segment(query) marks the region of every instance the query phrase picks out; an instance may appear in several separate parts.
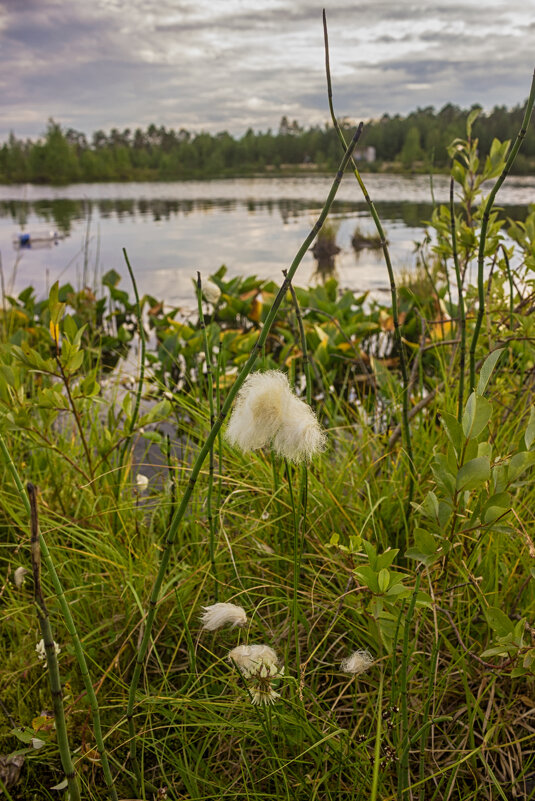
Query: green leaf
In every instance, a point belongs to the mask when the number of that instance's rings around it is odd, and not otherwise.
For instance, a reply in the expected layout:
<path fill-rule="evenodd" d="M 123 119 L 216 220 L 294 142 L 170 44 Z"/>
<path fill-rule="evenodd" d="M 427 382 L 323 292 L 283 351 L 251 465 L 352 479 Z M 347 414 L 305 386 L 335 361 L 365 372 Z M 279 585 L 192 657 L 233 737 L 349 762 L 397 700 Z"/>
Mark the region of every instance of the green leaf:
<path fill-rule="evenodd" d="M 414 537 L 415 545 L 407 550 L 405 554 L 407 557 L 423 563 L 428 566 L 437 559 L 438 544 L 435 538 L 432 534 L 421 528 L 416 528 L 414 532 Z"/>
<path fill-rule="evenodd" d="M 507 492 L 499 492 L 490 497 L 485 504 L 482 510 L 482 518 L 485 523 L 491 523 L 503 515 L 511 506 L 511 495 Z"/>
<path fill-rule="evenodd" d="M 476 437 L 483 431 L 489 420 L 492 412 L 492 405 L 484 398 L 476 392 L 472 392 L 466 404 L 462 419 L 462 427 L 464 435 L 468 440 Z"/>
<path fill-rule="evenodd" d="M 478 395 L 483 395 L 486 389 L 487 385 L 499 359 L 501 355 L 505 350 L 505 347 L 494 351 L 487 357 L 481 369 L 477 390 Z"/>
<path fill-rule="evenodd" d="M 368 565 L 364 565 L 360 567 L 355 569 L 354 572 L 372 592 L 380 592 L 379 587 L 377 573 Z"/>
<path fill-rule="evenodd" d="M 506 636 L 514 632 L 514 624 L 502 610 L 496 607 L 490 606 L 483 610 L 489 627 L 500 636 Z"/>
<path fill-rule="evenodd" d="M 457 475 L 456 486 L 457 491 L 469 490 L 477 488 L 490 479 L 490 463 L 488 459 L 484 457 L 478 457 L 471 460 L 461 467 Z"/>
<path fill-rule="evenodd" d="M 510 459 L 508 470 L 508 477 L 510 482 L 514 481 L 529 467 L 535 463 L 535 452 L 522 451 L 522 452 L 516 454 Z"/>
<path fill-rule="evenodd" d="M 436 481 L 445 493 L 447 495 L 451 497 L 455 491 L 455 474 L 451 472 L 451 471 L 446 454 L 438 453 L 433 458 L 431 465 L 432 471 Z"/>
<path fill-rule="evenodd" d="M 466 125 L 467 136 L 470 140 L 471 134 L 473 124 L 481 112 L 482 108 L 474 108 L 469 114 L 467 118 Z"/>
<path fill-rule="evenodd" d="M 377 579 L 380 592 L 386 592 L 389 586 L 390 582 L 390 573 L 386 568 L 382 568 L 379 572 Z"/>
<path fill-rule="evenodd" d="M 463 431 L 461 425 L 454 416 L 446 412 L 442 412 L 441 417 L 441 421 L 452 444 L 458 456 L 460 455 L 463 443 Z"/>
<path fill-rule="evenodd" d="M 532 444 L 535 439 L 535 406 L 532 406 L 530 413 L 530 416 L 527 428 L 524 437 L 526 448 L 529 450 Z"/>

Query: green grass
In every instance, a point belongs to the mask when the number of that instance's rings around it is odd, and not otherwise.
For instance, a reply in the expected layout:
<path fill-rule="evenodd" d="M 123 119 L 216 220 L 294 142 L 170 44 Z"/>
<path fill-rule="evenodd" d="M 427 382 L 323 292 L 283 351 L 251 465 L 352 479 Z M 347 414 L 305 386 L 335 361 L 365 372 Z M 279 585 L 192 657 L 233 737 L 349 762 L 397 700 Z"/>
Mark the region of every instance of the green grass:
<path fill-rule="evenodd" d="M 306 517 L 302 514 L 303 469 L 282 463 L 265 450 L 242 454 L 214 439 L 214 474 L 204 462 L 172 548 L 129 726 L 126 709 L 151 593 L 174 514 L 211 428 L 208 381 L 194 382 L 135 418 L 136 392 L 102 392 L 94 369 L 96 345 L 80 359 L 82 320 L 68 319 L 56 290 L 23 325 L 9 308 L 2 317 L 2 367 L 0 371 L 0 431 L 21 482 L 38 485 L 40 527 L 65 594 L 97 698 L 108 757 L 118 798 L 174 799 L 291 799 L 324 801 L 410 799 L 435 801 L 535 797 L 534 680 L 534 450 L 533 374 L 535 333 L 531 310 L 535 288 L 529 271 L 534 230 L 530 216 L 525 228 L 516 227 L 515 296 L 496 236 L 488 246 L 498 254 L 476 353 L 478 391 L 459 406 L 459 324 L 456 307 L 440 283 L 427 306 L 414 280 L 399 287 L 402 334 L 410 374 L 409 411 L 415 477 L 412 504 L 408 503 L 410 470 L 404 439 L 394 434 L 401 421 L 402 389 L 395 349 L 380 359 L 370 337 L 391 336 L 390 309 L 370 308 L 367 320 L 341 316 L 344 338 L 332 321 L 334 285 L 310 293 L 298 289 L 303 327 L 296 326 L 290 298 L 278 327 L 296 385 L 304 368 L 301 339 L 305 336 L 312 361 L 313 405 L 327 431 L 329 447 L 308 465 Z M 22 753 L 25 760 L 19 779 L 11 781 L 1 759 L 0 777 L 13 801 L 56 799 L 63 779 L 47 675 L 34 651 L 40 635 L 29 574 L 21 588 L 13 583 L 16 567 L 30 567 L 29 517 L 5 456 L 0 462 L 0 641 L 0 756 Z M 50 574 L 42 563 L 42 584 L 59 658 L 70 749 L 85 800 L 109 799 L 96 746 L 93 719 L 75 651 Z M 252 706 L 246 686 L 226 656 L 239 643 L 265 643 L 275 649 L 286 670 L 276 687 L 282 698 L 270 708 Z M 226 324 L 214 314 L 204 332 L 193 324 L 187 337 L 209 353 L 238 325 L 242 332 L 218 358 L 240 365 L 250 352 L 252 315 L 240 301 L 243 285 L 224 284 L 221 271 L 213 278 L 223 284 Z M 217 598 L 244 606 L 249 620 L 244 629 L 203 632 L 198 621 L 202 606 L 213 602 Z M 169 391 L 162 352 L 148 351 L 143 392 Z M 435 216 L 436 259 L 452 266 L 448 208 Z M 368 649 L 375 659 L 370 669 L 357 677 L 340 672 L 341 660 L 357 649 Z M 466 266 L 476 251 L 458 219 L 460 263 Z M 58 353 L 48 331 L 49 319 L 58 320 L 63 337 Z M 466 324 L 472 331 L 476 293 L 468 286 Z M 170 457 L 160 427 L 165 422 L 174 426 Z M 363 361 L 370 373 L 367 393 L 357 392 Z M 278 351 L 266 349 L 256 367 L 271 367 Z M 136 487 L 137 471 L 152 475 L 146 493 Z M 416 308 L 425 320 L 415 336 L 409 335 Z M 433 319 L 436 306 L 448 324 L 443 332 Z M 228 376 L 219 389 L 223 402 L 231 386 Z M 340 353 L 348 360 L 340 379 Z M 324 311 L 328 323 L 310 316 Z M 133 737 L 137 765 L 129 756 Z M 134 451 L 124 444 L 132 433 Z"/>

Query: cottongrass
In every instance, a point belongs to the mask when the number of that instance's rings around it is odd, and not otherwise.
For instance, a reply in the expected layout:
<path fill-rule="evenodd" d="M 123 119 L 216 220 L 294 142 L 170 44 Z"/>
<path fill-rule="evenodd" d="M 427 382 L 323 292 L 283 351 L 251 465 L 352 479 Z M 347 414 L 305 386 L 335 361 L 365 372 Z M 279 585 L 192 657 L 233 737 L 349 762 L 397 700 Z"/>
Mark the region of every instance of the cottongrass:
<path fill-rule="evenodd" d="M 44 639 L 41 639 L 36 646 L 35 650 L 36 650 L 39 660 L 43 661 L 43 668 L 46 668 L 47 665 L 46 660 L 46 650 L 45 646 Z M 58 644 L 54 640 L 54 646 L 55 654 L 57 655 L 62 651 Z"/>
<path fill-rule="evenodd" d="M 267 446 L 271 444 L 277 454 L 293 462 L 300 462 L 311 458 L 325 447 L 325 435 L 312 409 L 292 392 L 286 375 L 279 371 L 254 372 L 248 376 L 238 394 L 225 434 L 226 439 L 233 445 L 246 452 Z"/>
<path fill-rule="evenodd" d="M 203 612 L 200 617 L 204 630 L 213 631 L 218 629 L 229 624 L 231 628 L 244 626 L 247 622 L 247 616 L 245 610 L 240 606 L 230 603 L 219 602 L 212 605 L 203 606 Z"/>
<path fill-rule="evenodd" d="M 202 291 L 207 302 L 215 306 L 219 300 L 221 296 L 221 290 L 213 281 L 209 280 L 202 285 Z"/>
<path fill-rule="evenodd" d="M 246 681 L 251 696 L 251 700 L 254 705 L 269 705 L 274 703 L 280 698 L 280 694 L 273 689 L 272 680 L 283 676 L 284 670 L 279 664 L 277 655 L 273 649 L 265 645 L 240 645 L 230 651 L 228 655 L 229 661 L 236 665 Z"/>
<path fill-rule="evenodd" d="M 374 662 L 374 659 L 370 652 L 366 650 L 357 650 L 341 662 L 340 668 L 342 672 L 358 675 L 368 670 Z"/>

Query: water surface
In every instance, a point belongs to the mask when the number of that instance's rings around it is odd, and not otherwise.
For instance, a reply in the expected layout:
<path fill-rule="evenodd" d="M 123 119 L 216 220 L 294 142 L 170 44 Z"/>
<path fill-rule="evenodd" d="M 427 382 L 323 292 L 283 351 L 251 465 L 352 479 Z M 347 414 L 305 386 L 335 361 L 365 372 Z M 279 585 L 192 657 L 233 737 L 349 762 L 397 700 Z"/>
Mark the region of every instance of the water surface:
<path fill-rule="evenodd" d="M 0 187 L 0 248 L 7 292 L 16 293 L 31 283 L 41 297 L 55 280 L 71 282 L 75 287 L 96 283 L 104 272 L 113 269 L 123 276 L 122 288 L 130 289 L 122 249 L 126 248 L 142 294 L 148 293 L 171 304 L 193 306 L 192 280 L 198 269 L 206 277 L 224 263 L 230 275 L 255 274 L 279 281 L 315 221 L 331 185 L 331 178 L 318 176 L 299 177 L 222 180 L 200 182 L 79 184 L 66 187 L 24 185 Z M 423 237 L 425 220 L 430 218 L 434 203 L 448 202 L 449 180 L 446 176 L 422 176 L 368 175 L 365 182 L 382 218 L 396 270 L 414 266 L 414 243 Z M 367 250 L 355 253 L 349 243 L 356 224 L 367 234 L 375 231 L 355 180 L 347 174 L 339 190 L 331 218 L 339 224 L 338 245 L 343 249 L 336 260 L 336 274 L 342 285 L 358 291 L 388 292 L 388 282 L 381 252 Z M 535 202 L 535 177 L 508 178 L 497 197 L 501 206 L 511 206 L 508 214 L 522 213 L 528 203 Z M 23 231 L 37 236 L 55 230 L 60 236 L 56 244 L 17 250 L 12 239 Z M 297 273 L 296 283 L 302 286 L 319 279 L 313 254 L 307 253 Z"/>

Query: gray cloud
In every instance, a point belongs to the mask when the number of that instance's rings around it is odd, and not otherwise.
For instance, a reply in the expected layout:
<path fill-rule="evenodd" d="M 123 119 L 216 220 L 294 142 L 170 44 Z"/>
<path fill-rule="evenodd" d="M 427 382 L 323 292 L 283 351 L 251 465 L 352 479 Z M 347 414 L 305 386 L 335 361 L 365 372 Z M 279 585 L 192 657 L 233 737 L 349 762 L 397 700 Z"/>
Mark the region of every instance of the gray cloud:
<path fill-rule="evenodd" d="M 227 0 L 224 6 L 208 0 L 92 0 L 0 0 L 0 89 L 2 96 L 1 138 L 12 129 L 20 136 L 35 136 L 42 132 L 49 116 L 89 134 L 98 128 L 147 126 L 150 122 L 195 130 L 243 132 L 249 125 L 255 129 L 276 128 L 283 113 L 305 124 L 321 124 L 328 118 L 323 60 L 321 8 L 303 0 L 255 0 L 254 4 Z M 409 111 L 420 105 L 440 107 L 449 101 L 464 106 L 479 102 L 485 107 L 522 102 L 527 94 L 533 65 L 531 33 L 535 24 L 535 13 L 517 0 L 488 0 L 483 15 L 479 0 L 447 3 L 418 3 L 383 0 L 359 3 L 327 1 L 333 82 L 338 114 L 361 118 Z"/>

